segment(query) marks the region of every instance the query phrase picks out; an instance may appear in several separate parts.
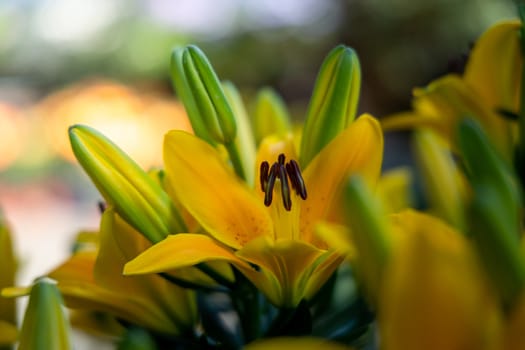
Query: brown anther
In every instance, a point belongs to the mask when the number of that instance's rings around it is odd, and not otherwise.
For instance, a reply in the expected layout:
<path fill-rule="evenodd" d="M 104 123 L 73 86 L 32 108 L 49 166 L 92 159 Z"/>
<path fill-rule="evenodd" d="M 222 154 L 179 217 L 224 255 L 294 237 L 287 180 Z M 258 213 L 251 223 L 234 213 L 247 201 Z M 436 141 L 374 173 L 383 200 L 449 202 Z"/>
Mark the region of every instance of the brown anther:
<path fill-rule="evenodd" d="M 273 197 L 273 191 L 276 179 L 279 179 L 281 183 L 281 192 L 284 208 L 288 211 L 290 211 L 292 207 L 290 185 L 294 192 L 304 200 L 306 199 L 307 195 L 305 184 L 299 166 L 295 160 L 293 159 L 286 163 L 285 162 L 285 154 L 279 154 L 277 162 L 276 162 L 270 167 L 267 161 L 262 161 L 260 168 L 260 178 L 261 190 L 265 193 L 264 204 L 267 206 L 271 205 Z"/>
<path fill-rule="evenodd" d="M 279 164 L 279 171 L 281 183 L 281 191 L 283 202 L 283 206 L 284 206 L 286 210 L 290 211 L 292 203 L 291 202 L 290 190 L 286 171 L 285 166 L 284 164 Z"/>
<path fill-rule="evenodd" d="M 267 179 L 267 183 L 265 191 L 265 196 L 264 203 L 267 207 L 271 204 L 273 197 L 273 190 L 275 183 L 275 181 L 277 177 L 279 172 L 277 163 L 274 163 L 270 169 L 269 174 Z"/>
<path fill-rule="evenodd" d="M 264 192 L 266 192 L 266 188 L 268 179 L 269 171 L 269 164 L 267 161 L 263 161 L 260 166 L 260 178 L 261 190 Z"/>
<path fill-rule="evenodd" d="M 297 195 L 299 195 L 304 201 L 307 197 L 306 187 L 298 164 L 295 160 L 291 160 L 287 163 L 286 168 L 289 176 Z"/>

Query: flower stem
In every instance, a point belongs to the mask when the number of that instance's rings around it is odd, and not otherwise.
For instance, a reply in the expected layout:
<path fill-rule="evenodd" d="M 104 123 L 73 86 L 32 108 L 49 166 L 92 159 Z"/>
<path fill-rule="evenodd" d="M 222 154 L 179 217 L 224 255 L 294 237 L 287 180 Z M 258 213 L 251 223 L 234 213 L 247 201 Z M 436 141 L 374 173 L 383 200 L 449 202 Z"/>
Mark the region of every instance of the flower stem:
<path fill-rule="evenodd" d="M 240 155 L 239 154 L 238 150 L 235 144 L 235 142 L 231 142 L 229 143 L 225 143 L 224 145 L 228 153 L 233 166 L 235 171 L 238 176 L 244 180 L 246 180 L 246 178 L 245 174 Z"/>

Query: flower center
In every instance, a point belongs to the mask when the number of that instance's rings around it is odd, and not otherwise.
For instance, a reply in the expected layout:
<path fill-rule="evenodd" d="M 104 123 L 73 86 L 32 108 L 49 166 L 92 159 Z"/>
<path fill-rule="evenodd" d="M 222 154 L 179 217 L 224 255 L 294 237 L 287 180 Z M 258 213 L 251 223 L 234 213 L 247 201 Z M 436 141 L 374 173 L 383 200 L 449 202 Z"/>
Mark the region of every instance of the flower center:
<path fill-rule="evenodd" d="M 287 211 L 291 211 L 291 193 L 289 183 L 298 196 L 305 200 L 307 196 L 306 188 L 298 163 L 293 159 L 286 163 L 284 154 L 280 154 L 277 161 L 270 167 L 268 161 L 263 161 L 260 166 L 260 178 L 261 190 L 265 193 L 264 204 L 269 207 L 272 202 L 273 196 L 273 191 L 276 179 L 279 179 L 281 184 L 281 192 L 283 201 L 283 205 Z"/>

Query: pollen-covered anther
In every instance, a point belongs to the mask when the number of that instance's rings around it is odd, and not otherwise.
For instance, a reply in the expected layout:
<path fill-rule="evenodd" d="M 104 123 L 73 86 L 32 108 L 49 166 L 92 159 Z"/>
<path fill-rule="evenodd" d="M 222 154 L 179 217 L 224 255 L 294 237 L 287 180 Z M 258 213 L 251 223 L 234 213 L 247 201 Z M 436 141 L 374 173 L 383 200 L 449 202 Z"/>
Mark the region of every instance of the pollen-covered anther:
<path fill-rule="evenodd" d="M 280 154 L 277 161 L 270 167 L 267 161 L 262 161 L 260 168 L 260 179 L 261 189 L 265 194 L 264 204 L 268 206 L 272 203 L 273 195 L 273 191 L 276 179 L 279 179 L 281 183 L 281 194 L 284 208 L 289 211 L 292 207 L 290 186 L 298 196 L 305 200 L 307 196 L 305 184 L 301 174 L 299 166 L 295 160 L 291 160 L 286 164 L 284 154 Z"/>

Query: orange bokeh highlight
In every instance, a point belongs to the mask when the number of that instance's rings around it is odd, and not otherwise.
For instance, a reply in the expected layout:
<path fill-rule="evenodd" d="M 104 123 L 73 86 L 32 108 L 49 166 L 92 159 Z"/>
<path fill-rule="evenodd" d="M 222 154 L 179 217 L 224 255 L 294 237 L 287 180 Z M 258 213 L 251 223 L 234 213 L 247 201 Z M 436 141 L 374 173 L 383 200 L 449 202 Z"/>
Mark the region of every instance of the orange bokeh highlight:
<path fill-rule="evenodd" d="M 34 111 L 42 123 L 44 133 L 51 147 L 60 156 L 71 161 L 75 159 L 70 147 L 67 130 L 69 126 L 76 124 L 83 124 L 93 127 L 105 135 L 132 157 L 139 164 L 146 169 L 162 165 L 162 146 L 164 134 L 171 129 L 176 129 L 192 131 L 190 123 L 182 105 L 173 98 L 151 93 L 144 93 L 124 85 L 108 81 L 91 81 L 74 85 L 51 95 L 38 104 Z"/>

